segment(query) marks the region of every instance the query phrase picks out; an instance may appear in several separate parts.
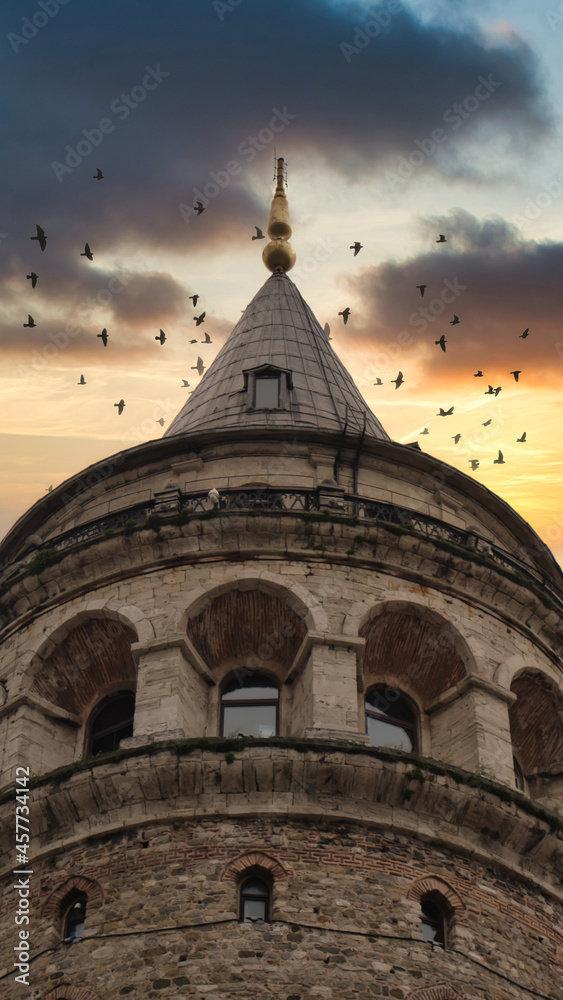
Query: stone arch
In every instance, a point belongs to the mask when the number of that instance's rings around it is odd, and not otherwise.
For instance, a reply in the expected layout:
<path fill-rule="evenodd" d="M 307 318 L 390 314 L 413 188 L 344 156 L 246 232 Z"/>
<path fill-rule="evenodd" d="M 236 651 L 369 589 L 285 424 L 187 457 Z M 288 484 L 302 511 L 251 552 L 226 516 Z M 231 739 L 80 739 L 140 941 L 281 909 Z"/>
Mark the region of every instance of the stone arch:
<path fill-rule="evenodd" d="M 494 679 L 495 683 L 509 691 L 514 680 L 521 674 L 528 671 L 540 671 L 548 677 L 553 686 L 558 688 L 563 696 L 563 683 L 559 673 L 548 663 L 542 663 L 534 662 L 532 657 L 519 654 L 515 654 L 499 664 L 496 669 L 494 675 Z"/>
<path fill-rule="evenodd" d="M 214 599 L 229 591 L 240 591 L 259 590 L 282 600 L 301 619 L 310 631 L 325 632 L 329 630 L 328 616 L 319 601 L 306 588 L 299 584 L 288 582 L 287 578 L 268 572 L 247 569 L 233 574 L 217 584 L 212 581 L 206 586 L 202 585 L 187 594 L 185 608 L 171 618 L 166 631 L 175 634 L 184 634 L 190 617 L 198 614 L 209 603 Z"/>
<path fill-rule="evenodd" d="M 102 1000 L 99 994 L 86 987 L 72 984 L 68 983 L 62 983 L 42 994 L 39 1000 Z"/>
<path fill-rule="evenodd" d="M 249 853 L 241 855 L 227 864 L 223 869 L 220 875 L 220 881 L 227 881 L 238 882 L 243 874 L 250 869 L 260 869 L 270 874 L 271 878 L 275 880 L 284 879 L 288 878 L 290 871 L 278 860 L 268 855 L 258 851 L 254 851 Z"/>
<path fill-rule="evenodd" d="M 455 889 L 445 880 L 436 876 L 423 876 L 410 885 L 405 898 L 419 902 L 430 893 L 437 893 L 446 900 L 453 913 L 458 914 L 465 909 L 465 904 Z"/>
<path fill-rule="evenodd" d="M 89 877 L 80 875 L 74 875 L 69 877 L 50 893 L 43 907 L 43 913 L 47 916 L 56 916 L 60 914 L 61 908 L 66 898 L 73 892 L 82 893 L 86 894 L 89 902 L 103 902 L 103 891 L 101 885 L 95 880 Z"/>
<path fill-rule="evenodd" d="M 426 987 L 419 988 L 408 994 L 405 1000 L 464 1000 L 464 995 L 447 982 L 442 982 Z"/>
<path fill-rule="evenodd" d="M 517 697 L 509 709 L 510 731 L 513 749 L 525 774 L 537 770 L 542 771 L 555 764 L 563 764 L 563 694 L 552 678 L 541 670 L 534 668 L 527 668 L 515 674 L 510 690 Z"/>
<path fill-rule="evenodd" d="M 101 697 L 123 688 L 136 689 L 136 669 L 130 646 L 138 640 L 138 633 L 128 620 L 123 621 L 117 611 L 91 608 L 74 614 L 57 627 L 43 643 L 31 661 L 24 680 L 30 692 L 83 720 Z"/>
<path fill-rule="evenodd" d="M 427 606 L 422 600 L 415 601 L 409 600 L 384 600 L 364 614 L 358 632 L 366 641 L 363 658 L 364 687 L 376 683 L 385 675 L 397 687 L 415 696 L 423 708 L 445 691 L 453 687 L 469 674 L 475 672 L 475 660 L 466 640 L 455 625 L 441 614 Z"/>

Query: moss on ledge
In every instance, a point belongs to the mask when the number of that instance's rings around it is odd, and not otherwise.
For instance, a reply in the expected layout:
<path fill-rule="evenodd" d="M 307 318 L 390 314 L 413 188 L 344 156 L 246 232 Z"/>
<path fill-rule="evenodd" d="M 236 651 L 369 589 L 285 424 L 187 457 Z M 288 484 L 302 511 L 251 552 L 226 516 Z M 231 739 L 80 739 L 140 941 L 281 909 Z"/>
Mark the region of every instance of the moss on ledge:
<path fill-rule="evenodd" d="M 97 755 L 59 768 L 47 774 L 31 778 L 29 788 L 39 788 L 52 783 L 61 784 L 76 774 L 107 764 L 144 756 L 152 756 L 173 751 L 179 757 L 203 750 L 213 752 L 232 763 L 239 752 L 251 747 L 277 747 L 294 750 L 301 753 L 345 753 L 351 756 L 366 756 L 389 763 L 411 765 L 405 773 L 406 782 L 416 780 L 422 783 L 434 776 L 450 777 L 456 784 L 471 787 L 478 791 L 490 794 L 504 803 L 514 805 L 522 811 L 547 824 L 551 833 L 563 832 L 563 819 L 554 812 L 527 797 L 522 792 L 480 775 L 449 765 L 401 751 L 355 743 L 350 741 L 285 737 L 257 738 L 203 738 L 169 740 Z M 13 785 L 0 794 L 0 805 L 13 799 L 17 789 Z"/>

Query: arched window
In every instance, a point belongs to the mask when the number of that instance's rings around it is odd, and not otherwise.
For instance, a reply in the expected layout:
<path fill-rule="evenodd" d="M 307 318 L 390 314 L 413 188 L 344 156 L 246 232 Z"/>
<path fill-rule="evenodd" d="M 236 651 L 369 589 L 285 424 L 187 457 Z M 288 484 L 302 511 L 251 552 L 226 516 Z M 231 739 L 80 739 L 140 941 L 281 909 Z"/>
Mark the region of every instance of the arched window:
<path fill-rule="evenodd" d="M 513 765 L 515 786 L 517 790 L 525 791 L 525 782 L 523 770 L 521 766 L 515 756 L 513 756 Z"/>
<path fill-rule="evenodd" d="M 441 906 L 433 899 L 429 897 L 426 897 L 421 900 L 421 919 L 422 937 L 423 941 L 431 943 L 434 946 L 445 948 L 446 940 L 446 920 Z"/>
<path fill-rule="evenodd" d="M 71 943 L 79 940 L 83 937 L 85 924 L 87 897 L 83 892 L 74 896 L 64 915 L 63 930 L 63 937 L 65 941 Z"/>
<path fill-rule="evenodd" d="M 221 736 L 242 736 L 269 737 L 277 735 L 279 727 L 279 689 L 271 679 L 262 674 L 250 671 L 239 680 L 235 678 L 224 689 L 221 701 Z"/>
<path fill-rule="evenodd" d="M 414 711 L 398 689 L 382 686 L 372 688 L 365 699 L 366 729 L 372 746 L 383 746 L 416 752 L 418 748 L 416 716 Z"/>
<path fill-rule="evenodd" d="M 240 922 L 269 921 L 270 903 L 270 887 L 263 879 L 254 876 L 242 882 L 240 889 Z"/>
<path fill-rule="evenodd" d="M 92 755 L 109 752 L 118 749 L 120 741 L 133 735 L 133 728 L 135 701 L 135 695 L 129 691 L 122 691 L 111 697 L 103 700 L 96 708 L 91 718 L 89 729 L 88 753 Z"/>

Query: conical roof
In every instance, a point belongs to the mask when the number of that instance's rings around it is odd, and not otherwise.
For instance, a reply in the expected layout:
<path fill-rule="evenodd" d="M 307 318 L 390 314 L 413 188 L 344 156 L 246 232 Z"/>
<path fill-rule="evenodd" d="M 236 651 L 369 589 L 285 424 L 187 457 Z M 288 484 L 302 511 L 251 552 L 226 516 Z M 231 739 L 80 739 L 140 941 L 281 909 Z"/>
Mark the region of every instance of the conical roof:
<path fill-rule="evenodd" d="M 182 409 L 166 431 L 164 437 L 200 431 L 260 428 L 343 430 L 347 414 L 349 432 L 362 431 L 366 416 L 366 437 L 389 441 L 389 436 L 362 397 L 350 375 L 333 350 L 322 328 L 296 287 L 286 274 L 280 271 L 272 274 L 251 301 L 236 326 Z M 273 377 L 277 374 L 280 380 L 279 405 L 274 408 L 256 407 L 255 380 L 259 375 Z"/>

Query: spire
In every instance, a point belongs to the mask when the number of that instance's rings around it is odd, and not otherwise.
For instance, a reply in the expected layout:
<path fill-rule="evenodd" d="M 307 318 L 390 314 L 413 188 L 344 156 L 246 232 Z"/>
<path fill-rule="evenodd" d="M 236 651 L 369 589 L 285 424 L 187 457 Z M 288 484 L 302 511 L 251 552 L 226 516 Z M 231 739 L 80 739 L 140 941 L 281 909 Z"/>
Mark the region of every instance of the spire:
<path fill-rule="evenodd" d="M 349 433 L 362 434 L 366 420 L 366 438 L 389 440 L 388 435 L 361 395 L 349 374 L 333 350 L 321 326 L 289 277 L 281 271 L 271 274 L 248 306 L 225 343 L 182 409 L 165 432 L 165 437 L 208 430 L 281 429 L 289 433 L 295 428 L 341 432 L 346 423 Z"/>
<path fill-rule="evenodd" d="M 289 221 L 289 211 L 285 191 L 285 167 L 284 158 L 277 158 L 276 173 L 277 185 L 271 205 L 268 232 L 271 242 L 267 244 L 263 251 L 262 258 L 265 265 L 271 272 L 287 272 L 295 265 L 296 255 L 287 240 L 291 235 L 292 231 Z"/>

